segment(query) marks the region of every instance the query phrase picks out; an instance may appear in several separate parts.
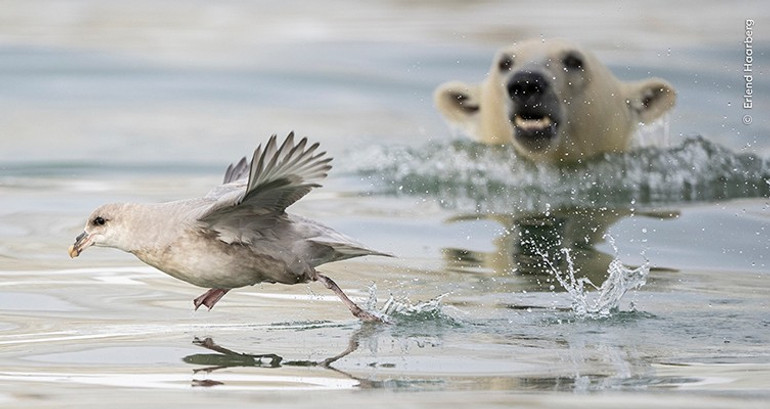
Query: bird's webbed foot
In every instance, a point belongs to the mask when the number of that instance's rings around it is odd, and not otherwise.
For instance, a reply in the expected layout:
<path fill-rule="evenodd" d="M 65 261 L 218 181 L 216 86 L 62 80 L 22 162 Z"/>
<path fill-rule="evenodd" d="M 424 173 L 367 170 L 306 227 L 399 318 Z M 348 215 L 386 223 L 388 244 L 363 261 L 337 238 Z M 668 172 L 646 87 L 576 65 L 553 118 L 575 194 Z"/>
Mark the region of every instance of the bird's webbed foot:
<path fill-rule="evenodd" d="M 193 300 L 194 305 L 196 311 L 201 305 L 205 305 L 210 311 L 214 306 L 230 289 L 225 289 L 215 288 L 209 290 L 205 293 Z"/>

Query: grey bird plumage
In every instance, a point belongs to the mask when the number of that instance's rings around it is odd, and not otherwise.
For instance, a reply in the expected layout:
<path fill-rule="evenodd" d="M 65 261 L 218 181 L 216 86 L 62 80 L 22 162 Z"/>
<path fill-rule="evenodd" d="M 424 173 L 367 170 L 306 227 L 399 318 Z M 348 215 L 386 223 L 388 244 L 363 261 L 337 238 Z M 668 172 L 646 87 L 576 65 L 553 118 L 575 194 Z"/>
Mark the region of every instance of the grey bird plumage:
<path fill-rule="evenodd" d="M 312 220 L 286 213 L 285 209 L 315 188 L 332 167 L 325 151 L 318 153 L 318 142 L 309 146 L 306 137 L 295 143 L 292 132 L 279 147 L 274 134 L 264 146 L 259 145 L 249 163 L 245 158 L 227 168 L 223 183 L 201 198 L 154 204 L 115 203 L 101 206 L 91 213 L 83 232 L 69 249 L 70 257 L 76 257 L 89 246 L 114 247 L 131 253 L 144 262 L 176 278 L 210 290 L 194 300 L 195 308 L 205 305 L 210 309 L 231 289 L 264 282 L 290 284 L 319 281 L 338 295 L 356 317 L 368 321 L 380 320 L 353 303 L 331 279 L 319 273 L 315 268 L 324 263 L 368 255 L 390 255 L 369 249 L 346 236 Z"/>

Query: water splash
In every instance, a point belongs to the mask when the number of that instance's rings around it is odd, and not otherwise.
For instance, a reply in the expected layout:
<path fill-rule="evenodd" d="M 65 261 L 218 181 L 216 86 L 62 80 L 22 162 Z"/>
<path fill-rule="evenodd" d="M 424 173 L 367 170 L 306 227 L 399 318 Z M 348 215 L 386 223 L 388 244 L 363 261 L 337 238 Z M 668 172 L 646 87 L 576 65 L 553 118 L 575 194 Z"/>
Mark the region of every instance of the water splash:
<path fill-rule="evenodd" d="M 417 195 L 435 197 L 443 207 L 486 212 L 543 212 L 545 202 L 556 208 L 566 206 L 594 208 L 626 206 L 630 203 L 641 205 L 658 205 L 685 202 L 708 201 L 748 197 L 770 197 L 770 160 L 748 154 L 737 154 L 702 137 L 690 137 L 678 145 L 670 147 L 642 146 L 624 154 L 605 154 L 578 165 L 559 167 L 533 163 L 519 159 L 510 148 L 492 147 L 465 140 L 431 144 L 415 148 L 400 146 L 371 146 L 356 152 L 343 170 L 370 179 L 378 194 Z"/>
<path fill-rule="evenodd" d="M 637 127 L 632 138 L 632 148 L 651 147 L 660 147 L 667 148 L 671 147 L 670 127 L 671 121 L 671 113 L 667 112 L 662 116 L 647 124 L 640 122 Z"/>
<path fill-rule="evenodd" d="M 391 294 L 382 306 L 378 309 L 377 289 L 376 285 L 369 286 L 369 294 L 368 298 L 364 304 L 364 309 L 386 322 L 391 324 L 396 323 L 423 322 L 445 323 L 455 325 L 457 321 L 446 313 L 442 300 L 447 294 L 440 295 L 430 300 L 414 303 L 404 298 L 398 299 Z"/>
<path fill-rule="evenodd" d="M 608 276 L 599 288 L 586 277 L 575 278 L 576 270 L 569 249 L 561 249 L 567 262 L 567 272 L 563 272 L 555 266 L 545 253 L 540 252 L 540 254 L 556 279 L 567 292 L 571 299 L 573 312 L 580 318 L 606 318 L 618 311 L 620 302 L 624 295 L 630 290 L 639 288 L 645 285 L 649 272 L 649 266 L 647 262 L 638 268 L 632 269 L 624 266 L 617 255 L 617 249 L 611 236 L 608 240 L 615 250 L 616 256 L 610 263 L 608 269 Z"/>

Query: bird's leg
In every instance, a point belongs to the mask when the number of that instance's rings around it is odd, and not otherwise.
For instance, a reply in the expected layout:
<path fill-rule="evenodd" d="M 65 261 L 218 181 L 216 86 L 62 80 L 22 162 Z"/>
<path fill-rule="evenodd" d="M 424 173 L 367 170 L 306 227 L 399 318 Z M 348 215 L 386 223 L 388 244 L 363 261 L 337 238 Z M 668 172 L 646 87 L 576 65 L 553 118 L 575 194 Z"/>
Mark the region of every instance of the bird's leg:
<path fill-rule="evenodd" d="M 214 306 L 230 289 L 223 289 L 215 288 L 209 290 L 205 293 L 193 300 L 196 311 L 201 305 L 205 305 L 210 311 Z"/>
<path fill-rule="evenodd" d="M 333 291 L 346 305 L 354 316 L 365 322 L 382 322 L 381 318 L 377 317 L 370 313 L 365 311 L 347 297 L 337 284 L 332 280 L 326 276 L 317 273 L 316 276 L 317 280 L 324 284 L 329 289 Z"/>

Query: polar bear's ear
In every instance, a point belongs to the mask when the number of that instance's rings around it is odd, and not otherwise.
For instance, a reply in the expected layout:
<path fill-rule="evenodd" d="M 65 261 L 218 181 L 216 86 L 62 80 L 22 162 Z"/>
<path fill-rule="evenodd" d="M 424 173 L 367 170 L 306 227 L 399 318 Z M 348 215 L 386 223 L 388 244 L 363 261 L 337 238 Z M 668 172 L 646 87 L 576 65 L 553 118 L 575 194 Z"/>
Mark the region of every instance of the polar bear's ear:
<path fill-rule="evenodd" d="M 443 116 L 451 123 L 466 128 L 469 124 L 467 122 L 473 120 L 474 115 L 478 113 L 480 108 L 480 86 L 476 85 L 470 85 L 457 81 L 453 81 L 442 84 L 438 87 L 434 94 L 434 103 Z"/>
<path fill-rule="evenodd" d="M 675 105 L 676 97 L 676 92 L 672 86 L 667 82 L 661 79 L 656 78 L 653 78 L 642 81 L 633 83 L 627 85 L 627 102 L 631 111 L 635 113 L 640 121 L 644 123 L 648 123 L 653 121 L 661 116 Z"/>

